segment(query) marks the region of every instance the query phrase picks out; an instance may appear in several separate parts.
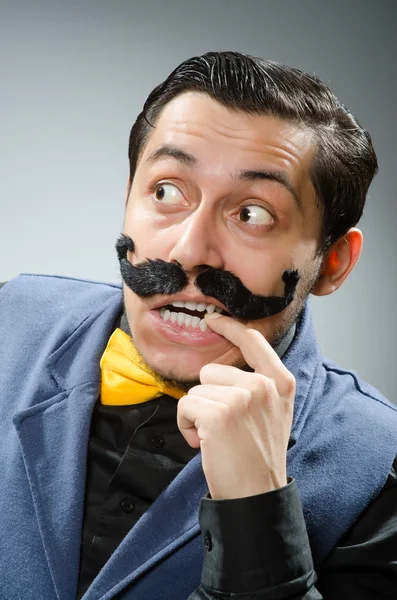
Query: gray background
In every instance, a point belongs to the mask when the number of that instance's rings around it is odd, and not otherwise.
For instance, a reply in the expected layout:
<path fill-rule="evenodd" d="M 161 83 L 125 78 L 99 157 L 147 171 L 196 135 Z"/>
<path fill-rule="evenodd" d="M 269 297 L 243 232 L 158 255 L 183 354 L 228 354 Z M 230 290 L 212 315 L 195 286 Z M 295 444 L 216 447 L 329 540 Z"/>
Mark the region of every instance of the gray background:
<path fill-rule="evenodd" d="M 328 82 L 341 100 L 372 133 L 381 169 L 370 191 L 370 199 L 361 226 L 365 235 L 365 249 L 360 263 L 342 289 L 332 296 L 311 301 L 322 352 L 346 366 L 354 369 L 396 402 L 394 379 L 396 326 L 395 309 L 396 204 L 394 195 L 396 168 L 396 44 L 397 4 L 394 0 L 301 1 L 219 0 L 73 1 L 0 1 L 0 65 L 1 81 L 0 104 L 0 282 L 23 272 L 55 273 L 97 279 L 118 280 L 118 271 L 113 246 L 122 224 L 125 188 L 128 173 L 127 144 L 129 130 L 149 91 L 185 58 L 211 50 L 236 50 L 284 62 L 316 74 Z"/>

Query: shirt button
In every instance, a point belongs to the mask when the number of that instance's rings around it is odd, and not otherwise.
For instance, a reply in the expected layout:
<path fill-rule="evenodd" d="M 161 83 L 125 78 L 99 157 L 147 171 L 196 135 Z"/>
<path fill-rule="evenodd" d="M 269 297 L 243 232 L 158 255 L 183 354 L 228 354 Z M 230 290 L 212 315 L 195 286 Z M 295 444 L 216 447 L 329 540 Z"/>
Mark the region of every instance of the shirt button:
<path fill-rule="evenodd" d="M 204 544 L 205 550 L 209 552 L 212 550 L 213 546 L 211 534 L 208 532 L 207 532 L 204 537 Z"/>
<path fill-rule="evenodd" d="M 120 505 L 122 509 L 125 513 L 132 513 L 135 509 L 135 504 L 131 498 L 126 498 L 121 501 Z"/>
<path fill-rule="evenodd" d="M 157 448 L 161 448 L 164 447 L 165 443 L 165 441 L 161 434 L 156 434 L 151 438 L 151 442 L 153 446 Z"/>

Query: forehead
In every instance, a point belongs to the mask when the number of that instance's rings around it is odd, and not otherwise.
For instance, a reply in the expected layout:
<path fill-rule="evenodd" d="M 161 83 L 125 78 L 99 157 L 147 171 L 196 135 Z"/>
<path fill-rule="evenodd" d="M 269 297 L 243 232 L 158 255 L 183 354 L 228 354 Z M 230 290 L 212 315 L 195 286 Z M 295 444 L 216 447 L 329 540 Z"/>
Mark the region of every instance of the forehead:
<path fill-rule="evenodd" d="M 264 163 L 287 170 L 290 175 L 295 171 L 297 176 L 308 176 L 314 147 L 314 134 L 305 127 L 268 115 L 253 115 L 227 108 L 203 93 L 187 92 L 175 98 L 165 106 L 149 136 L 140 161 L 144 160 L 162 145 L 176 146 L 186 151 L 196 152 L 198 162 L 210 162 L 229 168 L 235 163 L 244 168 L 249 167 L 248 162 L 264 167 Z"/>

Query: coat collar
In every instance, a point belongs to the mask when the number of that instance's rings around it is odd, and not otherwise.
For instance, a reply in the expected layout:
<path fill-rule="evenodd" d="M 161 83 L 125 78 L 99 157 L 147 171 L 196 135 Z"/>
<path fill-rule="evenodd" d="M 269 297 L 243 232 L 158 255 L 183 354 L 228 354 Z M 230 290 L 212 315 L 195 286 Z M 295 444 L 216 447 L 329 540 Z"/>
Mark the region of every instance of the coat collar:
<path fill-rule="evenodd" d="M 307 302 L 297 323 L 295 337 L 282 359 L 285 366 L 293 375 L 296 381 L 296 390 L 294 404 L 294 412 L 291 433 L 290 445 L 293 445 L 297 440 L 304 423 L 304 415 L 306 411 L 307 401 L 308 396 L 312 388 L 320 362 L 320 353 L 313 327 L 311 311 Z"/>

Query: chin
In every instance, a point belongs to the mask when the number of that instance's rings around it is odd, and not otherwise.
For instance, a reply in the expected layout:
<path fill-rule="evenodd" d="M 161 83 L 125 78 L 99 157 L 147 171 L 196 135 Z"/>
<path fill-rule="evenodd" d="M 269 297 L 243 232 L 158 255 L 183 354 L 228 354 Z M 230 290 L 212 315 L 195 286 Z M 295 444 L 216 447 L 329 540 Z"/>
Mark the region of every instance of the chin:
<path fill-rule="evenodd" d="M 198 356 L 194 351 L 188 352 L 184 349 L 176 349 L 165 351 L 158 349 L 154 352 L 152 348 L 147 351 L 142 348 L 142 356 L 151 369 L 161 377 L 165 379 L 177 382 L 194 382 L 199 381 L 200 371 L 202 367 L 212 361 L 210 357 Z"/>

